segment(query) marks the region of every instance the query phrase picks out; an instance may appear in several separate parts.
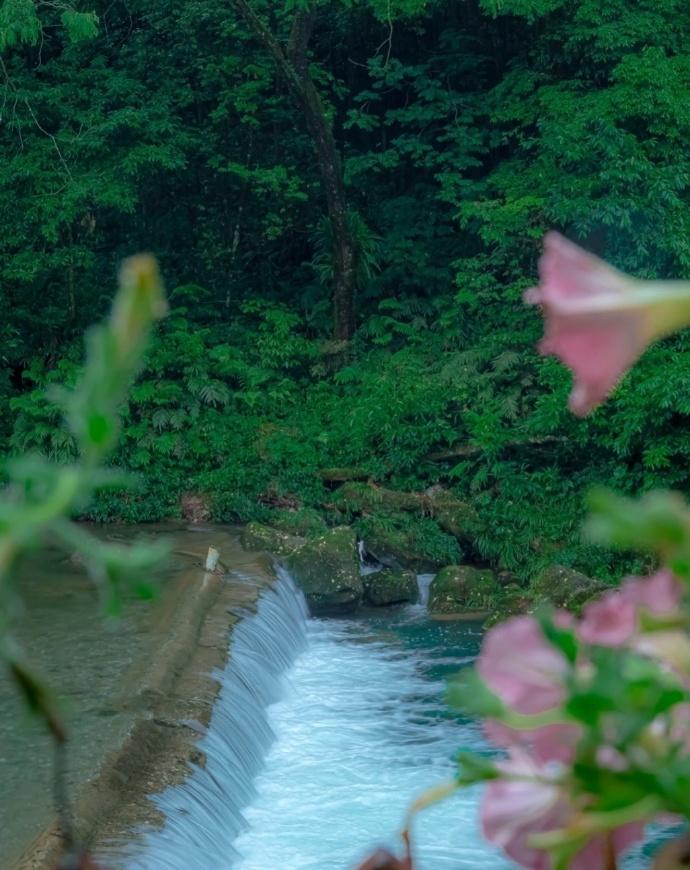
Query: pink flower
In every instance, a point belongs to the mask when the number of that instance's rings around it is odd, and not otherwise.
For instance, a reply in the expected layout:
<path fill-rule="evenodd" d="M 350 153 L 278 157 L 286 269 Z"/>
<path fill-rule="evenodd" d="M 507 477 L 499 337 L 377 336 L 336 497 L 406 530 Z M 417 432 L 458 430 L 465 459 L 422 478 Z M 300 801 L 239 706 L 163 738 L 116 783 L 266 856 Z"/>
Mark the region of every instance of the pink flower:
<path fill-rule="evenodd" d="M 547 641 L 537 621 L 531 616 L 519 616 L 507 620 L 491 629 L 485 637 L 477 664 L 478 672 L 489 688 L 509 707 L 521 714 L 536 714 L 560 705 L 565 695 L 563 681 L 569 670 L 569 665 L 564 656 Z"/>
<path fill-rule="evenodd" d="M 591 839 L 573 858 L 569 866 L 571 870 L 594 870 L 594 868 L 605 868 L 610 866 L 611 849 L 616 856 L 625 853 L 632 845 L 644 838 L 644 824 L 640 822 L 632 822 L 612 831 L 608 834 L 602 834 Z"/>
<path fill-rule="evenodd" d="M 583 733 L 581 727 L 575 723 L 558 723 L 533 729 L 516 729 L 494 720 L 485 720 L 484 725 L 484 734 L 493 744 L 508 749 L 514 748 L 528 751 L 538 763 L 556 761 L 566 764 L 571 762 L 574 757 L 577 743 Z"/>
<path fill-rule="evenodd" d="M 548 853 L 530 845 L 529 838 L 534 834 L 563 828 L 571 814 L 569 804 L 553 771 L 536 764 L 527 754 L 519 750 L 513 750 L 507 760 L 497 763 L 497 767 L 504 773 L 506 777 L 490 781 L 486 787 L 481 804 L 480 815 L 483 835 L 489 841 L 500 848 L 518 864 L 531 870 L 547 870 L 552 866 Z"/>
<path fill-rule="evenodd" d="M 680 584 L 669 570 L 661 570 L 647 578 L 631 577 L 621 586 L 621 595 L 639 608 L 647 611 L 651 614 L 658 617 L 672 617 L 677 615 L 682 599 L 682 589 Z"/>
<path fill-rule="evenodd" d="M 601 403 L 651 342 L 690 324 L 690 283 L 669 281 L 649 282 L 636 280 L 620 272 L 552 231 L 544 238 L 544 252 L 539 265 L 541 284 L 525 293 L 525 301 L 543 306 L 546 320 L 545 336 L 540 346 L 541 353 L 556 355 L 574 372 L 574 385 L 569 402 L 572 412 L 582 417 Z"/>
<path fill-rule="evenodd" d="M 496 763 L 503 776 L 489 782 L 485 790 L 480 811 L 482 830 L 486 839 L 503 850 L 516 863 L 531 870 L 550 870 L 552 863 L 549 853 L 535 847 L 531 841 L 534 835 L 564 829 L 577 818 L 577 813 L 560 780 L 560 772 L 555 765 L 539 765 L 521 750 L 512 750 L 509 759 Z M 611 847 L 616 855 L 622 853 L 643 836 L 644 828 L 642 823 L 634 822 L 607 833 L 594 835 L 573 858 L 569 866 L 573 870 L 590 870 L 608 866 Z"/>
<path fill-rule="evenodd" d="M 635 604 L 616 591 L 605 595 L 598 600 L 587 605 L 584 610 L 582 621 L 579 628 L 579 635 L 584 642 L 597 645 L 611 647 L 622 647 L 629 643 L 635 634 L 637 627 L 637 614 Z"/>

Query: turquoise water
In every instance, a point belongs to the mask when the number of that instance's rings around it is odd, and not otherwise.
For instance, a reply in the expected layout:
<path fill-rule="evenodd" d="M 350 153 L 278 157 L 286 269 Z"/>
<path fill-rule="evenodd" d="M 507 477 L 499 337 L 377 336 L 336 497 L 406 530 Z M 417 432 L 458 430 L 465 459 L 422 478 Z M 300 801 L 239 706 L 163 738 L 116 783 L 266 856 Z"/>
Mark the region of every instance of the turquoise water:
<path fill-rule="evenodd" d="M 443 700 L 446 677 L 476 657 L 481 635 L 478 624 L 429 621 L 423 607 L 417 606 L 344 621 L 311 621 L 308 625 L 308 646 L 288 673 L 283 698 L 268 711 L 275 740 L 256 783 L 256 796 L 244 813 L 249 829 L 236 840 L 237 870 L 264 870 L 269 867 L 321 870 L 351 867 L 377 844 L 399 851 L 399 832 L 407 806 L 421 791 L 453 777 L 452 757 L 458 748 L 487 749 L 476 724 L 450 716 Z M 512 866 L 483 843 L 478 832 L 477 793 L 473 789 L 425 812 L 414 828 L 414 849 L 418 870 L 485 868 L 491 870 Z"/>
<path fill-rule="evenodd" d="M 240 857 L 223 865 L 238 870 L 264 870 L 270 866 L 294 870 L 345 870 L 353 867 L 376 845 L 400 851 L 399 830 L 407 807 L 416 794 L 453 776 L 452 758 L 459 748 L 490 752 L 476 723 L 455 717 L 444 703 L 446 679 L 477 656 L 482 634 L 479 624 L 431 621 L 422 605 L 391 611 L 378 611 L 350 621 L 310 621 L 307 628 L 308 646 L 288 673 L 283 698 L 270 708 L 268 719 L 276 738 L 256 783 L 256 797 L 243 813 L 249 828 L 233 843 Z M 415 870 L 504 870 L 515 866 L 481 839 L 478 821 L 479 789 L 471 789 L 423 813 L 414 827 Z M 624 870 L 650 868 L 650 844 L 626 857 Z M 657 831 L 652 839 L 659 843 L 666 833 Z"/>
<path fill-rule="evenodd" d="M 443 701 L 447 677 L 475 659 L 481 640 L 481 627 L 475 623 L 430 621 L 424 605 L 376 611 L 346 620 L 307 620 L 302 598 L 285 574 L 263 597 L 256 612 L 248 616 L 233 634 L 228 667 L 218 676 L 222 687 L 207 736 L 200 742 L 207 760 L 181 785 L 153 798 L 167 819 L 161 830 L 146 829 L 108 853 L 108 866 L 130 870 L 350 870 L 378 845 L 400 852 L 400 831 L 407 807 L 420 793 L 454 776 L 453 756 L 460 748 L 489 753 L 477 723 L 452 715 Z M 481 839 L 478 821 L 478 790 L 472 788 L 423 813 L 413 827 L 415 870 L 505 870 L 514 866 Z M 650 862 L 637 854 L 625 863 L 626 870 L 643 870 Z"/>

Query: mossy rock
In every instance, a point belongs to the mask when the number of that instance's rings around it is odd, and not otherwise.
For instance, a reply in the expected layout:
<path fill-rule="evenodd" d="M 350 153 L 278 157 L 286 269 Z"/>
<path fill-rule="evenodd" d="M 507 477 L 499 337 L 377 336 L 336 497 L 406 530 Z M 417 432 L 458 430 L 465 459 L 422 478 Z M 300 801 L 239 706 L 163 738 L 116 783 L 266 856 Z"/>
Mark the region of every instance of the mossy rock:
<path fill-rule="evenodd" d="M 363 577 L 365 601 L 375 606 L 384 606 L 405 603 L 415 603 L 418 599 L 418 589 L 416 575 L 411 571 L 386 568 L 378 572 L 367 575 Z"/>
<path fill-rule="evenodd" d="M 483 627 L 488 628 L 511 617 L 531 612 L 534 607 L 534 602 L 532 598 L 525 589 L 515 584 L 512 584 L 502 589 L 497 597 L 492 612 L 485 622 Z"/>
<path fill-rule="evenodd" d="M 441 570 L 431 584 L 429 594 L 429 612 L 439 614 L 494 611 L 500 590 L 492 571 L 479 569 L 469 566 L 447 566 Z"/>
<path fill-rule="evenodd" d="M 366 552 L 382 565 L 400 570 L 409 569 L 418 572 L 427 572 L 434 571 L 456 558 L 459 562 L 462 554 L 456 540 L 442 531 L 432 519 L 427 517 L 416 520 L 402 516 L 399 523 L 395 517 L 382 517 L 372 516 L 358 521 L 357 527 L 363 540 Z"/>
<path fill-rule="evenodd" d="M 368 483 L 347 482 L 334 493 L 335 503 L 345 509 L 356 513 L 363 512 L 367 513 L 379 511 L 389 512 L 394 511 L 407 511 L 416 512 L 421 510 L 420 500 L 423 496 L 419 493 L 411 493 L 388 489 Z"/>
<path fill-rule="evenodd" d="M 317 538 L 310 540 L 286 558 L 286 566 L 293 578 L 304 594 L 312 614 L 327 616 L 348 613 L 357 609 L 363 597 L 363 583 L 360 575 L 356 536 L 353 529 L 342 526 L 330 530 Z"/>
<path fill-rule="evenodd" d="M 466 545 L 472 546 L 477 535 L 480 523 L 476 510 L 467 502 L 458 499 L 451 493 L 437 486 L 427 490 L 426 496 L 431 500 L 431 509 L 432 515 L 442 530 L 452 535 Z"/>
<path fill-rule="evenodd" d="M 311 508 L 303 508 L 295 511 L 287 510 L 277 510 L 271 514 L 269 522 L 271 527 L 292 535 L 309 538 L 324 534 L 327 530 L 326 522 L 318 512 Z"/>
<path fill-rule="evenodd" d="M 559 565 L 552 565 L 541 572 L 530 584 L 529 593 L 535 602 L 547 602 L 559 607 L 578 612 L 586 602 L 600 594 L 607 589 L 606 585 L 571 568 Z"/>
<path fill-rule="evenodd" d="M 241 542 L 245 549 L 253 551 L 265 551 L 280 556 L 288 555 L 301 547 L 305 543 L 303 538 L 288 533 L 256 522 L 249 522 L 242 531 Z"/>
<path fill-rule="evenodd" d="M 472 540 L 475 536 L 479 522 L 477 514 L 473 507 L 468 503 L 458 499 L 450 492 L 439 486 L 433 487 L 424 492 L 408 492 L 388 489 L 370 484 L 354 483 L 345 483 L 336 493 L 336 503 L 348 510 L 356 512 L 406 512 L 433 517 L 441 528 L 450 534 L 463 540 Z"/>

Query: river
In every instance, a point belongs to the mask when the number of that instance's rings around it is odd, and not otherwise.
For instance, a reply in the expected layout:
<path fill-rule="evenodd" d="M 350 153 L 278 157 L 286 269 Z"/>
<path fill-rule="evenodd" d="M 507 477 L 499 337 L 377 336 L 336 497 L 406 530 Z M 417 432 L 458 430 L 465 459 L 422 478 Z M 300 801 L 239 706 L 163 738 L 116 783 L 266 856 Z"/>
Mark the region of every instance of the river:
<path fill-rule="evenodd" d="M 476 723 L 450 713 L 443 700 L 447 676 L 475 659 L 481 639 L 481 625 L 472 622 L 431 620 L 423 604 L 367 611 L 347 619 L 308 619 L 302 597 L 284 571 L 276 584 L 265 586 L 256 606 L 248 606 L 232 634 L 227 665 L 213 674 L 220 687 L 209 724 L 199 741 L 205 763 L 191 766 L 188 777 L 150 797 L 163 824 L 145 824 L 101 845 L 99 858 L 116 870 L 349 870 L 377 845 L 400 851 L 399 831 L 408 804 L 421 792 L 453 776 L 453 754 L 460 748 L 489 753 Z M 115 745 L 129 723 L 129 713 L 110 700 L 122 696 L 123 677 L 151 647 L 151 639 L 183 599 L 163 596 L 157 608 L 130 601 L 116 630 L 105 629 L 93 612 L 93 593 L 75 567 L 56 557 L 26 587 L 33 615 L 30 634 L 35 652 L 72 701 L 75 744 L 71 760 L 74 778 L 87 773 L 99 743 Z M 0 687 L 0 735 L 3 739 L 0 793 L 4 848 L 17 847 L 50 814 L 48 740 L 20 719 L 11 694 Z M 424 813 L 415 824 L 413 842 L 417 870 L 499 870 L 513 866 L 480 839 L 477 790 L 469 790 Z M 184 586 L 198 582 L 198 554 L 222 532 L 176 532 L 176 559 L 162 587 L 177 575 Z M 226 581 L 249 587 L 259 575 L 255 557 L 238 550 L 235 536 L 222 540 L 233 565 Z M 650 866 L 638 854 L 625 863 L 629 870 Z M 422 598 L 431 578 L 420 577 Z"/>
<path fill-rule="evenodd" d="M 477 623 L 430 621 L 423 605 L 368 612 L 348 620 L 307 620 L 289 578 L 282 575 L 277 593 L 265 594 L 257 613 L 246 618 L 233 638 L 231 656 L 210 730 L 201 744 L 207 755 L 206 769 L 197 769 L 183 786 L 171 789 L 155 798 L 168 820 L 162 830 L 143 830 L 133 842 L 117 846 L 106 855 L 111 864 L 131 870 L 181 870 L 195 866 L 207 870 L 265 870 L 279 867 L 288 870 L 346 870 L 377 844 L 399 849 L 399 831 L 406 807 L 422 790 L 453 777 L 452 755 L 460 747 L 486 750 L 477 725 L 449 714 L 444 702 L 445 677 L 476 656 L 482 631 Z M 419 870 L 454 868 L 504 868 L 510 865 L 480 840 L 476 815 L 477 794 L 471 790 L 425 813 L 415 828 L 415 849 Z"/>
<path fill-rule="evenodd" d="M 125 843 L 113 844 L 105 856 L 117 870 L 349 870 L 377 845 L 400 851 L 399 831 L 408 804 L 421 792 L 453 776 L 453 754 L 461 748 L 490 753 L 476 723 L 450 713 L 443 700 L 447 677 L 476 658 L 482 633 L 479 623 L 431 620 L 424 605 L 369 611 L 345 620 L 306 619 L 301 598 L 283 572 L 274 590 L 265 592 L 257 613 L 248 616 L 232 638 L 230 664 L 218 677 L 223 687 L 208 734 L 200 741 L 208 760 L 183 784 L 153 798 L 168 820 L 161 829 L 143 829 Z M 415 870 L 506 870 L 514 865 L 481 839 L 478 822 L 478 790 L 470 789 L 425 812 L 414 825 Z M 626 870 L 648 868 L 650 860 L 639 851 L 625 861 Z"/>

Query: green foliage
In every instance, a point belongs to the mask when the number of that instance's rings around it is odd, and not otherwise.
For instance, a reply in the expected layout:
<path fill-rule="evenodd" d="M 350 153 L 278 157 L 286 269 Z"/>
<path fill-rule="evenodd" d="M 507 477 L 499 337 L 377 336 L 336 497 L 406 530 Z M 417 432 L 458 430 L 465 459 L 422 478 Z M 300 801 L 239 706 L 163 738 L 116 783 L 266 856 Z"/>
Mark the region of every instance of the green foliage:
<path fill-rule="evenodd" d="M 26 454 L 7 463 L 8 484 L 0 495 L 0 653 L 30 709 L 42 716 L 55 739 L 61 743 L 66 737 L 50 693 L 24 663 L 19 649 L 9 634 L 10 618 L 18 592 L 16 588 L 16 568 L 26 553 L 49 541 L 82 558 L 94 583 L 98 586 L 110 611 L 117 607 L 123 586 L 131 586 L 141 595 L 150 596 L 151 588 L 143 579 L 156 566 L 166 549 L 165 544 L 136 544 L 130 548 L 104 543 L 70 520 L 70 516 L 83 510 L 94 492 L 122 481 L 123 476 L 102 466 L 116 444 L 119 428 L 118 412 L 141 365 L 143 351 L 153 320 L 165 315 L 166 307 L 156 263 L 150 256 L 140 255 L 124 262 L 121 272 L 120 291 L 115 297 L 111 316 L 102 326 L 92 328 L 87 337 L 86 361 L 73 387 L 53 393 L 65 417 L 65 426 L 74 447 L 73 461 L 56 463 L 39 454 Z"/>
<path fill-rule="evenodd" d="M 35 44 L 38 40 L 41 30 L 40 21 L 36 12 L 34 0 L 3 0 L 0 10 L 0 52 L 19 43 L 25 43 Z"/>
<path fill-rule="evenodd" d="M 584 496 L 593 481 L 604 480 L 620 494 L 659 488 L 690 490 L 687 383 L 690 372 L 689 340 L 682 334 L 651 349 L 604 409 L 583 422 L 570 418 L 564 407 L 570 379 L 561 366 L 534 352 L 542 324 L 519 300 L 535 277 L 540 238 L 546 227 L 556 226 L 623 268 L 644 277 L 684 275 L 690 266 L 688 195 L 690 164 L 683 144 L 690 134 L 690 67 L 683 49 L 690 34 L 690 11 L 680 2 L 493 0 L 462 10 L 449 0 L 316 2 L 310 71 L 329 114 L 341 156 L 357 258 L 358 332 L 347 351 L 330 344 L 332 245 L 310 136 L 267 54 L 233 9 L 203 0 L 178 11 L 155 2 L 131 11 L 120 3 L 36 8 L 30 0 L 6 0 L 0 8 L 2 116 L 0 127 L 0 293 L 6 318 L 0 333 L 5 370 L 0 378 L 0 436 L 8 453 L 37 449 L 57 460 L 72 461 L 78 447 L 47 387 L 76 377 L 77 336 L 110 302 L 98 289 L 119 253 L 144 243 L 157 251 L 174 285 L 172 316 L 154 338 L 147 364 L 125 408 L 117 464 L 140 479 L 139 489 L 102 493 L 89 509 L 93 517 L 143 520 L 175 515 L 183 492 L 207 492 L 219 520 L 263 519 L 282 504 L 322 511 L 332 498 L 317 472 L 324 467 L 359 467 L 391 489 L 422 491 L 438 483 L 474 506 L 481 517 L 474 554 L 525 579 L 552 561 L 611 579 L 641 566 L 637 556 L 593 548 L 579 533 Z M 284 45 L 298 4 L 254 3 Z"/>
<path fill-rule="evenodd" d="M 61 14 L 61 19 L 70 40 L 75 43 L 94 38 L 98 32 L 98 16 L 92 12 L 80 12 L 73 9 L 67 9 Z"/>

